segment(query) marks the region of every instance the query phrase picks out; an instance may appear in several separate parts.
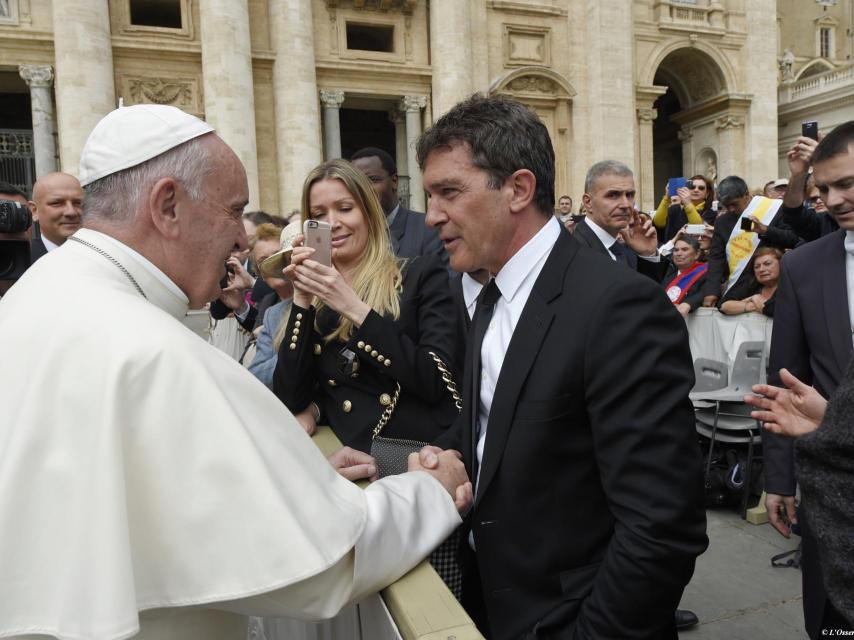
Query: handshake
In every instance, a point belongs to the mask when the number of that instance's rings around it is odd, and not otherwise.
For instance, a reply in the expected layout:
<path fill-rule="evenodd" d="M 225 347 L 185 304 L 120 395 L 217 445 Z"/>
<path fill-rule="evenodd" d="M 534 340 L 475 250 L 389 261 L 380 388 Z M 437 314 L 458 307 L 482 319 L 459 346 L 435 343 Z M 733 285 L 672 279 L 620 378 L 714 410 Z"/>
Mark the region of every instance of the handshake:
<path fill-rule="evenodd" d="M 467 475 L 461 454 L 454 450 L 443 450 L 438 447 L 427 445 L 420 452 L 410 454 L 408 461 L 408 472 L 423 471 L 434 477 L 448 492 L 460 514 L 465 515 L 473 503 L 473 487 Z M 347 447 L 343 447 L 328 458 L 330 463 L 340 475 L 352 481 L 367 479 L 371 481 L 378 479 L 375 461 L 369 454 Z"/>

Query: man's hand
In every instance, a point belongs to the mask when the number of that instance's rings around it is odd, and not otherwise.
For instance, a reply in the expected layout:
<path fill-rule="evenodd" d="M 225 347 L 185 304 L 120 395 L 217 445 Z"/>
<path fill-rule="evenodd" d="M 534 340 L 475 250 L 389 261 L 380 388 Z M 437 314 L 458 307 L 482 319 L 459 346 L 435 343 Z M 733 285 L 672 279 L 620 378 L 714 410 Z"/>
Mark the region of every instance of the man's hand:
<path fill-rule="evenodd" d="M 795 500 L 794 496 L 784 496 L 776 494 L 767 493 L 765 504 L 770 522 L 779 533 L 789 539 L 791 532 L 791 526 L 797 523 Z"/>
<path fill-rule="evenodd" d="M 233 256 L 228 258 L 227 263 L 233 270 L 233 273 L 227 273 L 228 286 L 222 290 L 220 299 L 231 311 L 240 312 L 245 306 L 245 292 L 253 287 L 255 282 L 253 277 L 245 270 L 239 260 Z"/>
<path fill-rule="evenodd" d="M 795 176 L 805 174 L 808 172 L 811 162 L 812 155 L 819 142 L 810 138 L 799 136 L 794 145 L 787 153 L 787 158 L 790 174 Z"/>
<path fill-rule="evenodd" d="M 702 306 L 707 308 L 711 307 L 715 307 L 718 300 L 718 296 L 710 295 L 704 297 L 702 302 Z"/>
<path fill-rule="evenodd" d="M 749 215 L 751 216 L 747 216 L 753 223 L 752 231 L 758 234 L 763 234 L 767 232 L 768 226 L 764 224 L 754 215 Z"/>
<path fill-rule="evenodd" d="M 328 457 L 328 460 L 334 469 L 345 478 L 352 481 L 367 479 L 372 482 L 379 478 L 375 459 L 368 454 L 348 447 L 343 447 Z"/>
<path fill-rule="evenodd" d="M 443 451 L 437 447 L 426 446 L 418 453 L 411 453 L 408 460 L 408 471 L 424 471 L 435 477 L 445 488 L 449 492 L 459 513 L 463 516 L 470 508 L 473 501 L 473 487 L 467 476 L 460 452 L 453 450 Z"/>
<path fill-rule="evenodd" d="M 687 303 L 683 302 L 675 305 L 678 312 L 685 318 L 687 318 L 691 311 L 691 306 Z"/>
<path fill-rule="evenodd" d="M 633 213 L 631 217 L 631 221 L 628 227 L 620 232 L 626 244 L 640 256 L 647 257 L 653 256 L 657 254 L 657 234 L 654 226 L 651 220 L 642 218 L 637 213 Z"/>
<path fill-rule="evenodd" d="M 798 437 L 814 431 L 820 425 L 825 413 L 827 402 L 814 388 L 803 383 L 785 369 L 780 369 L 780 376 L 787 389 L 763 384 L 753 385 L 752 390 L 757 395 L 745 396 L 745 402 L 759 409 L 751 412 L 751 417 L 764 423 L 764 428 L 776 434 L 788 437 Z"/>

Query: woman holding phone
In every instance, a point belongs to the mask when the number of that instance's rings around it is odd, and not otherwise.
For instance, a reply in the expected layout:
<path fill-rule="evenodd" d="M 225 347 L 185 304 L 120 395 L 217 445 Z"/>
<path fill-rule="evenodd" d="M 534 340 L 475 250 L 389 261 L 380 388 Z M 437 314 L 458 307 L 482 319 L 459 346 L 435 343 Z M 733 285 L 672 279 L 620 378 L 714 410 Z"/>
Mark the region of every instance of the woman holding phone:
<path fill-rule="evenodd" d="M 283 273 L 294 283 L 293 304 L 274 375 L 273 389 L 310 434 L 320 422 L 330 426 L 344 445 L 370 452 L 375 427 L 382 422 L 382 437 L 431 442 L 452 424 L 459 411 L 452 393 L 459 376 L 451 369 L 458 336 L 455 307 L 449 289 L 447 272 L 436 256 L 428 255 L 402 261 L 393 254 L 383 210 L 367 177 L 345 160 L 333 160 L 314 168 L 304 182 L 302 201 L 303 222 L 328 224 L 331 253 L 330 267 L 317 260 L 326 249 L 318 245 L 310 248 L 301 237 L 296 240 L 291 259 Z"/>
<path fill-rule="evenodd" d="M 685 224 L 713 224 L 717 213 L 711 208 L 714 200 L 714 188 L 712 182 L 702 175 L 698 174 L 692 177 L 685 186 L 677 189 L 677 195 L 669 197 L 665 188 L 665 194 L 660 203 L 653 218 L 653 223 L 658 231 L 662 242 L 673 237 Z"/>

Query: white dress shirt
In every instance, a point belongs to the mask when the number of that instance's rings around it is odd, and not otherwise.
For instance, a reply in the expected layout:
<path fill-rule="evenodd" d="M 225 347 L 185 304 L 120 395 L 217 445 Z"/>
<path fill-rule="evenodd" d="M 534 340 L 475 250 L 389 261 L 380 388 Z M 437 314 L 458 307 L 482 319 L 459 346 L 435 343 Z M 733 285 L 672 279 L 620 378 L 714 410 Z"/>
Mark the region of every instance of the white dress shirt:
<path fill-rule="evenodd" d="M 59 245 L 55 244 L 44 235 L 40 235 L 41 240 L 45 247 L 46 252 L 50 252 L 56 249 Z"/>
<path fill-rule="evenodd" d="M 482 460 L 490 410 L 503 361 L 518 321 L 535 283 L 560 233 L 560 224 L 552 215 L 546 225 L 505 264 L 495 278 L 496 284 L 501 294 L 495 306 L 481 346 L 481 365 L 480 402 L 478 420 L 480 426 L 476 452 L 479 468 Z"/>
<path fill-rule="evenodd" d="M 469 319 L 472 319 L 475 311 L 478 297 L 485 286 L 473 278 L 467 273 L 463 273 L 461 280 L 462 291 L 465 304 Z"/>
<path fill-rule="evenodd" d="M 617 241 L 615 237 L 594 222 L 589 215 L 585 219 L 586 222 L 597 237 L 607 250 L 611 258 L 616 261 L 617 257 L 611 250 L 613 246 Z M 638 254 L 638 257 L 651 262 L 660 262 L 660 256 L 657 251 L 655 255 L 649 256 L 643 256 Z"/>

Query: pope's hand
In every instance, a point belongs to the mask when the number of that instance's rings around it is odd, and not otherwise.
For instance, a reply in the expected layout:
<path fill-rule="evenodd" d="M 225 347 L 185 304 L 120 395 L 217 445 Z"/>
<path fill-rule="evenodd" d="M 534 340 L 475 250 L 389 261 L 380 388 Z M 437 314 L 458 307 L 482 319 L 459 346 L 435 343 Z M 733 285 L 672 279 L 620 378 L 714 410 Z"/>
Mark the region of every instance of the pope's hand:
<path fill-rule="evenodd" d="M 408 460 L 409 471 L 424 471 L 432 475 L 441 483 L 451 496 L 459 513 L 463 516 L 470 508 L 473 501 L 473 489 L 466 473 L 461 454 L 454 450 L 443 451 L 437 447 L 427 446 L 418 453 L 411 453 Z"/>
<path fill-rule="evenodd" d="M 337 472 L 345 478 L 352 481 L 367 479 L 372 482 L 379 478 L 375 460 L 373 457 L 366 453 L 347 447 L 343 447 L 328 457 L 329 462 Z"/>

